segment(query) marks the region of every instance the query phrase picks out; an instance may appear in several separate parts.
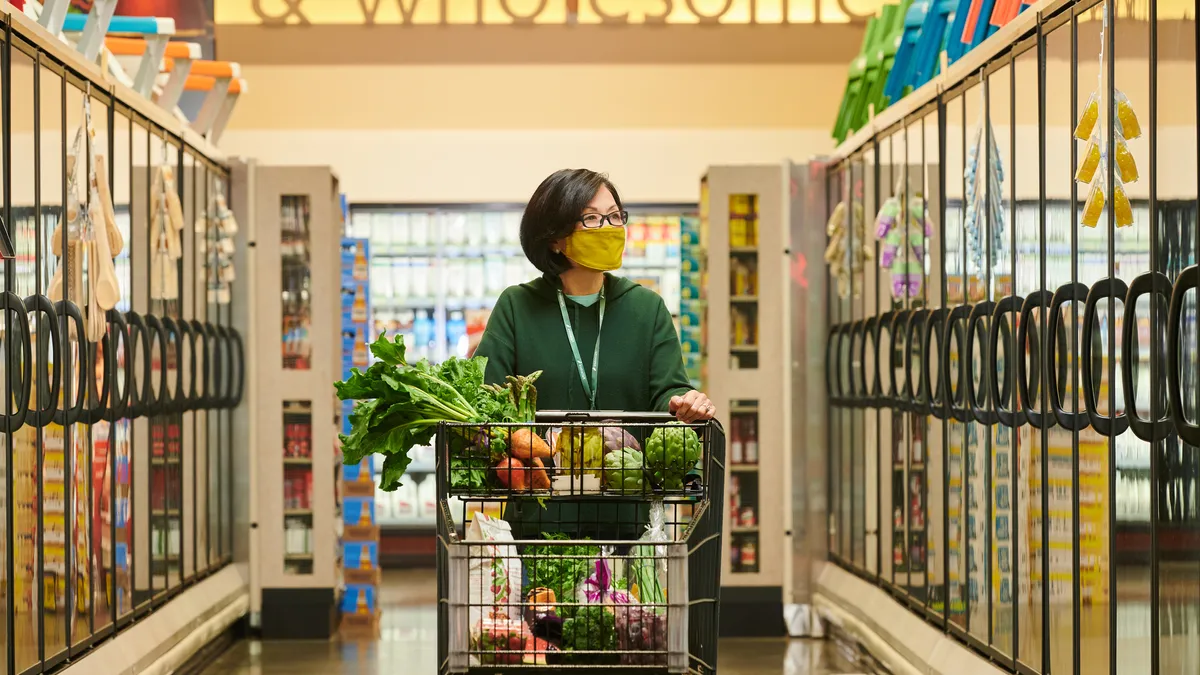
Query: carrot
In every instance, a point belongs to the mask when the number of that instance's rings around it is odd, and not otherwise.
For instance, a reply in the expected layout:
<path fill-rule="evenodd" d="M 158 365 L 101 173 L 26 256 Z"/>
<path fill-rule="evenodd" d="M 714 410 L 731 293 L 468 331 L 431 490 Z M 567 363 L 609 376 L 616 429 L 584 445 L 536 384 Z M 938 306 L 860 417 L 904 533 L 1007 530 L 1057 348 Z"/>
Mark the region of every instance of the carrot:
<path fill-rule="evenodd" d="M 494 468 L 499 479 L 504 486 L 509 488 L 514 491 L 525 491 L 527 486 L 525 467 L 521 461 L 515 458 L 506 458 L 497 464 Z"/>
<path fill-rule="evenodd" d="M 535 458 L 549 458 L 552 454 L 551 447 L 528 427 L 513 431 L 510 436 L 510 454 L 514 457 L 524 460 L 529 460 Z"/>
<path fill-rule="evenodd" d="M 544 464 L 540 458 L 534 457 L 532 460 L 532 468 L 531 485 L 534 490 L 547 490 L 551 488 L 551 482 L 544 468 Z"/>

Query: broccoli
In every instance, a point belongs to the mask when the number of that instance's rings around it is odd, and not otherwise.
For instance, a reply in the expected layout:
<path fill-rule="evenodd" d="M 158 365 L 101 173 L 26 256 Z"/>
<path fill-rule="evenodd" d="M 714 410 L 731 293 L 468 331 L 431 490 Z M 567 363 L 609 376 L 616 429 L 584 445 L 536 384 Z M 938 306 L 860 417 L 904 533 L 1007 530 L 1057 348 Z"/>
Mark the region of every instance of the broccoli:
<path fill-rule="evenodd" d="M 652 471 L 655 483 L 660 487 L 669 490 L 682 490 L 684 479 L 701 458 L 702 452 L 699 437 L 693 429 L 678 422 L 672 422 L 665 426 L 654 430 L 645 444 L 645 466 Z"/>

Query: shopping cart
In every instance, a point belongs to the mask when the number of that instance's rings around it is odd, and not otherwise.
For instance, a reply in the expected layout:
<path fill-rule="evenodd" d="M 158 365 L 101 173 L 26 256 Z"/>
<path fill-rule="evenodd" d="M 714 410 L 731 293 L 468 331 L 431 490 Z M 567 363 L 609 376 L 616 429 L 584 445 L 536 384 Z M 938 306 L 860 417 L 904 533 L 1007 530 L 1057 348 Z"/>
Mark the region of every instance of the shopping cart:
<path fill-rule="evenodd" d="M 572 672 L 710 674 L 716 669 L 722 543 L 725 437 L 718 421 L 683 426 L 664 414 L 602 412 L 539 413 L 533 425 L 441 425 L 436 436 L 436 478 L 440 501 L 437 521 L 438 673 Z"/>

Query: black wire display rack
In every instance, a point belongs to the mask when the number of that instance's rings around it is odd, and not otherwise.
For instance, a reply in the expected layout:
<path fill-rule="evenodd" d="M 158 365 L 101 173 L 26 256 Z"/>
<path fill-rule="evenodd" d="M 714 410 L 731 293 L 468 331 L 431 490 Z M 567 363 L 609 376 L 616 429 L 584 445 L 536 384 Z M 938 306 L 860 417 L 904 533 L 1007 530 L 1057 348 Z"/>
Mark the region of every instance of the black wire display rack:
<path fill-rule="evenodd" d="M 714 673 L 716 667 L 722 544 L 725 437 L 718 421 L 683 426 L 662 413 L 539 413 L 534 423 L 523 425 L 441 425 L 436 436 L 436 478 L 440 497 L 437 522 L 438 674 L 529 672 Z M 509 461 L 529 450 L 542 455 L 538 462 Z"/>

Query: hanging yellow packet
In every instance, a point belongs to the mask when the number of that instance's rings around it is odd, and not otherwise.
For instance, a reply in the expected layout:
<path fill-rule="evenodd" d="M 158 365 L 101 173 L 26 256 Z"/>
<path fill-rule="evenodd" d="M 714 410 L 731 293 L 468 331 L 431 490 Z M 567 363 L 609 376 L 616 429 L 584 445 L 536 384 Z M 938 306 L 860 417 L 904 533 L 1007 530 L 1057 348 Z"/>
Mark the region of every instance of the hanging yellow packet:
<path fill-rule="evenodd" d="M 1086 184 L 1090 184 L 1100 164 L 1101 156 L 1098 138 L 1094 135 L 1089 138 L 1082 155 L 1075 176 L 1075 180 L 1080 183 Z"/>
<path fill-rule="evenodd" d="M 1139 120 L 1128 97 L 1119 90 L 1115 90 L 1116 120 L 1118 124 L 1118 132 L 1125 140 L 1133 140 L 1140 137 L 1142 133 Z"/>
<path fill-rule="evenodd" d="M 1091 228 L 1095 228 L 1098 224 L 1104 209 L 1105 197 L 1101 180 L 1097 179 L 1091 185 L 1090 191 L 1084 206 L 1083 212 L 1081 216 L 1081 221 L 1084 226 Z"/>
<path fill-rule="evenodd" d="M 1124 189 L 1122 182 L 1118 179 L 1114 185 L 1113 206 L 1116 226 L 1120 228 L 1130 226 L 1134 224 L 1134 218 L 1131 205 L 1128 197 Z"/>
<path fill-rule="evenodd" d="M 1129 183 L 1136 182 L 1139 178 L 1138 169 L 1134 158 L 1124 138 L 1116 136 L 1116 150 L 1114 154 L 1115 164 L 1118 170 L 1118 174 L 1122 183 Z"/>
<path fill-rule="evenodd" d="M 1091 137 L 1099 118 L 1098 96 L 1094 91 L 1089 97 L 1087 101 L 1082 108 L 1074 133 L 1075 138 L 1086 141 Z"/>

